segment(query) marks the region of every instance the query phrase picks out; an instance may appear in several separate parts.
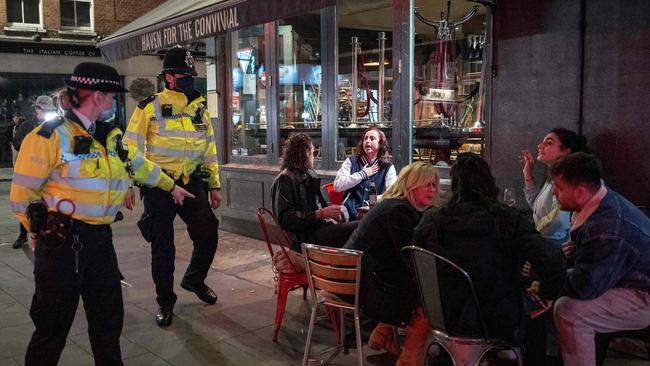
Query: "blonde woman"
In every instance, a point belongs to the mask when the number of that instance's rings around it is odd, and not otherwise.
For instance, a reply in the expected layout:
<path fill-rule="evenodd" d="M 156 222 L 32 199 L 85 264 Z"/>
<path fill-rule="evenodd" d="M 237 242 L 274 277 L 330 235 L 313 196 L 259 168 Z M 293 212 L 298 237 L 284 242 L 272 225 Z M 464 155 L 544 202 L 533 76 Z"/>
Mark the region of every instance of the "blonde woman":
<path fill-rule="evenodd" d="M 389 326 L 407 324 L 411 321 L 417 302 L 418 291 L 411 271 L 401 255 L 401 248 L 411 244 L 413 230 L 420 221 L 423 211 L 434 203 L 438 195 L 439 176 L 433 165 L 428 162 L 419 161 L 408 165 L 401 170 L 395 183 L 384 194 L 383 198 L 362 220 L 344 247 L 364 251 L 362 267 L 362 285 L 360 296 L 360 305 L 365 315 L 381 322 L 371 334 L 368 345 L 374 349 L 385 349 L 394 354 L 400 353 Z M 415 334 L 428 332 L 428 326 L 421 326 L 417 329 L 410 327 L 405 344 L 405 351 L 409 344 L 409 338 Z M 416 316 L 422 316 L 420 311 Z"/>

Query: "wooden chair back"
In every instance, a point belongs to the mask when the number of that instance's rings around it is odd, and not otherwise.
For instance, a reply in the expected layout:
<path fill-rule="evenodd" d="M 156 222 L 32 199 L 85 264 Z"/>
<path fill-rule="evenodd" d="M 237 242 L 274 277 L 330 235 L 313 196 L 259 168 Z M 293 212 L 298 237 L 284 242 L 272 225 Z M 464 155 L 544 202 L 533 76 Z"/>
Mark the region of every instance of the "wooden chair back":
<path fill-rule="evenodd" d="M 312 295 L 315 300 L 315 290 L 318 289 L 337 295 L 354 296 L 353 306 L 358 307 L 358 299 L 361 269 L 361 258 L 363 253 L 359 251 L 315 245 L 311 244 L 303 243 L 302 248 L 303 254 L 307 264 L 306 269 Z"/>

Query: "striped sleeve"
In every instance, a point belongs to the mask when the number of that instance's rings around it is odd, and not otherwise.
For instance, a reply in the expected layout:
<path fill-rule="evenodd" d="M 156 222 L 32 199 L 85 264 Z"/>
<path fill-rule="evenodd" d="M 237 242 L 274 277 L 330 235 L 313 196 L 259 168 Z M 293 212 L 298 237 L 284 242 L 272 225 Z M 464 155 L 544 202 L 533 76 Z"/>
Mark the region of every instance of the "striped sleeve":
<path fill-rule="evenodd" d="M 209 181 L 209 189 L 220 188 L 219 171 L 218 161 L 217 156 L 215 136 L 210 117 L 209 113 L 206 109 L 204 116 L 205 121 L 207 121 L 207 126 L 208 130 L 207 133 L 206 150 L 204 156 L 204 163 L 210 174 Z"/>
<path fill-rule="evenodd" d="M 140 152 L 144 153 L 148 126 L 148 114 L 146 108 L 136 108 L 129 122 L 124 136 L 124 140 L 128 145 L 129 147 L 133 146 Z"/>
<path fill-rule="evenodd" d="M 133 179 L 137 182 L 149 187 L 157 187 L 165 191 L 171 191 L 173 187 L 174 183 L 173 179 L 163 172 L 160 166 L 149 160 L 143 155 L 143 153 L 136 148 L 129 145 L 129 158 L 131 161 L 131 165 L 133 173 Z"/>
<path fill-rule="evenodd" d="M 26 208 L 32 201 L 41 199 L 41 187 L 46 183 L 51 172 L 57 163 L 57 159 L 59 155 L 59 146 L 60 140 L 57 133 L 52 134 L 50 138 L 46 138 L 36 134 L 37 128 L 27 135 L 23 142 L 15 164 L 10 193 L 10 201 L 12 212 L 25 227 L 29 228 L 29 224 L 26 216 Z"/>

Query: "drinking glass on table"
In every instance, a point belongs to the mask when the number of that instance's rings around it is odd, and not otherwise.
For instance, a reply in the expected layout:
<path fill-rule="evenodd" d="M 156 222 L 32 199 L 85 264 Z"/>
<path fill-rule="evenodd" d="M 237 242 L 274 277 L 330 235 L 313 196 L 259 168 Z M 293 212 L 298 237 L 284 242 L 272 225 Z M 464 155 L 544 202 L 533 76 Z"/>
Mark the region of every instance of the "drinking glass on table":
<path fill-rule="evenodd" d="M 507 205 L 511 207 L 512 207 L 516 204 L 516 200 L 514 190 L 513 188 L 505 188 L 503 194 L 503 202 Z"/>

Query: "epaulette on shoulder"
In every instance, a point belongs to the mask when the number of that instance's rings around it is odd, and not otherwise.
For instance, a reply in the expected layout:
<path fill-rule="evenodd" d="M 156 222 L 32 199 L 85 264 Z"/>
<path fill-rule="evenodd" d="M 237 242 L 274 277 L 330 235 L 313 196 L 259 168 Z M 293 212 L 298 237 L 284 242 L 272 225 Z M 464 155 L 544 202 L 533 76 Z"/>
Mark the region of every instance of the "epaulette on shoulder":
<path fill-rule="evenodd" d="M 54 130 L 59 126 L 64 123 L 64 118 L 60 116 L 58 116 L 54 118 L 43 123 L 40 129 L 37 133 L 37 134 L 49 139 L 51 136 Z"/>
<path fill-rule="evenodd" d="M 141 101 L 138 105 L 138 106 L 140 109 L 144 109 L 145 108 L 147 104 L 151 103 L 156 97 L 156 95 L 154 94 Z"/>

